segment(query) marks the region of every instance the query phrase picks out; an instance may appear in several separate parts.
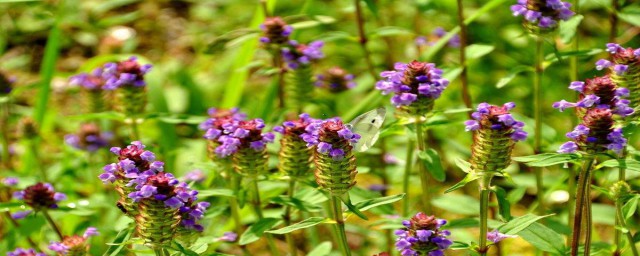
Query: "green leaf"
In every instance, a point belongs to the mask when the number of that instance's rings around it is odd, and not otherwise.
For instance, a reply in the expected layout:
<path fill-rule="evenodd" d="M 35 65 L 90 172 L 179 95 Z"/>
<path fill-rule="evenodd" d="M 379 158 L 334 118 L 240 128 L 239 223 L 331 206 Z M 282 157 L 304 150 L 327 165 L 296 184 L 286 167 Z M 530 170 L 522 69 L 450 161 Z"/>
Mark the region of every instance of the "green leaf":
<path fill-rule="evenodd" d="M 309 256 L 325 256 L 330 254 L 332 247 L 332 243 L 327 241 L 321 243 L 313 249 L 306 255 Z"/>
<path fill-rule="evenodd" d="M 570 18 L 569 20 L 565 21 L 561 21 L 559 25 L 559 32 L 561 40 L 564 44 L 568 44 L 571 42 L 575 35 L 578 27 L 581 22 L 584 18 L 584 16 L 578 14 Z"/>
<path fill-rule="evenodd" d="M 470 45 L 465 48 L 465 52 L 468 60 L 476 59 L 481 57 L 492 52 L 495 48 L 494 46 L 490 45 L 473 44 L 471 45 Z"/>
<path fill-rule="evenodd" d="M 496 186 L 494 191 L 496 195 L 498 202 L 499 210 L 500 214 L 504 219 L 508 221 L 512 220 L 512 217 L 510 213 L 510 203 L 508 199 L 507 200 L 507 195 L 506 191 L 502 188 Z"/>
<path fill-rule="evenodd" d="M 62 41 L 62 32 L 59 25 L 59 21 L 61 10 L 58 10 L 56 16 L 56 20 L 47 37 L 47 42 L 45 46 L 44 53 L 40 68 L 40 83 L 33 115 L 34 119 L 40 130 L 42 128 L 45 115 L 50 108 L 48 105 L 51 88 L 51 83 L 55 72 L 56 64 L 59 54 L 60 45 Z"/>
<path fill-rule="evenodd" d="M 623 216 L 627 219 L 631 218 L 635 213 L 638 207 L 638 201 L 640 198 L 640 196 L 639 195 L 635 195 L 628 201 L 623 205 L 622 210 Z"/>
<path fill-rule="evenodd" d="M 379 14 L 378 8 L 374 0 L 364 0 L 365 3 L 368 8 L 373 14 L 376 18 L 377 16 L 378 18 Z"/>
<path fill-rule="evenodd" d="M 5 203 L 0 203 L 0 212 L 8 212 L 14 209 L 18 209 L 22 207 L 23 205 L 23 203 L 17 202 L 3 202 Z"/>
<path fill-rule="evenodd" d="M 178 251 L 182 253 L 186 256 L 198 256 L 199 254 L 191 250 L 187 249 L 185 249 L 182 245 L 175 241 L 174 240 L 174 244 L 177 248 L 177 252 Z"/>
<path fill-rule="evenodd" d="M 607 160 L 599 164 L 596 168 L 597 169 L 604 167 L 616 168 L 625 167 L 626 167 L 626 170 L 635 171 L 637 172 L 640 171 L 640 161 L 633 159 L 628 158 L 623 160 L 613 159 Z"/>
<path fill-rule="evenodd" d="M 348 193 L 344 194 L 346 195 L 340 196 L 341 201 L 346 205 L 349 210 L 349 211 L 353 213 L 359 217 L 364 220 L 368 220 L 368 217 L 361 212 L 357 207 L 353 205 L 351 201 Z"/>
<path fill-rule="evenodd" d="M 444 193 L 446 194 L 456 190 L 463 187 L 468 183 L 473 181 L 479 178 L 480 177 L 472 173 L 468 173 L 463 180 L 462 180 L 446 190 Z"/>
<path fill-rule="evenodd" d="M 395 36 L 404 35 L 408 35 L 412 34 L 412 32 L 402 27 L 386 26 L 387 27 L 382 27 L 378 28 L 371 33 L 370 32 L 370 36 L 371 38 L 384 37 Z"/>
<path fill-rule="evenodd" d="M 328 16 L 313 16 L 312 15 L 311 20 L 303 21 L 291 24 L 291 27 L 297 30 L 315 27 L 321 25 L 330 24 L 336 22 L 335 18 Z"/>
<path fill-rule="evenodd" d="M 359 202 L 354 205 L 358 210 L 363 211 L 364 211 L 380 206 L 393 203 L 398 201 L 404 198 L 405 194 L 403 193 L 401 194 L 394 195 L 378 198 L 370 199 Z"/>
<path fill-rule="evenodd" d="M 627 22 L 636 26 L 640 26 L 640 7 L 634 6 L 635 5 L 630 5 L 630 6 L 617 13 L 618 17 L 626 22 Z"/>
<path fill-rule="evenodd" d="M 437 152 L 433 149 L 428 149 L 425 151 L 419 151 L 418 156 L 422 161 L 425 167 L 432 177 L 439 182 L 444 182 L 446 178 L 446 175 L 441 162 L 440 157 Z"/>
<path fill-rule="evenodd" d="M 112 242 L 110 247 L 109 248 L 103 255 L 107 255 L 112 256 L 121 255 L 120 252 L 125 246 L 127 241 L 129 240 L 134 232 L 136 226 L 132 226 L 122 230 L 118 233 L 116 237 Z"/>
<path fill-rule="evenodd" d="M 280 219 L 274 218 L 263 218 L 249 227 L 241 236 L 239 242 L 240 245 L 245 245 L 251 243 L 260 239 L 264 232 L 270 229 L 279 224 Z"/>
<path fill-rule="evenodd" d="M 288 196 L 279 196 L 271 199 L 270 201 L 277 204 L 290 206 L 295 208 L 301 211 L 308 212 L 318 212 L 324 209 L 320 206 L 322 205 L 314 204 L 313 204 L 309 202 L 303 201 L 294 197 L 295 198 L 292 198 Z"/>
<path fill-rule="evenodd" d="M 210 189 L 208 190 L 201 190 L 199 191 L 198 196 L 203 198 L 208 197 L 214 196 L 229 197 L 235 197 L 234 192 L 230 189 Z"/>
<path fill-rule="evenodd" d="M 522 238 L 540 250 L 560 255 L 564 255 L 565 250 L 564 239 L 562 236 L 553 230 L 539 223 L 533 223 L 526 228 L 518 233 Z"/>
<path fill-rule="evenodd" d="M 472 170 L 471 165 L 472 164 L 464 160 L 457 158 L 455 161 L 457 167 L 458 167 L 463 171 L 466 173 L 470 173 Z"/>
<path fill-rule="evenodd" d="M 280 234 L 285 234 L 298 230 L 318 225 L 318 224 L 325 223 L 334 222 L 333 220 L 322 217 L 311 217 L 302 221 L 276 230 L 272 230 L 266 231 L 267 233 Z"/>
<path fill-rule="evenodd" d="M 445 210 L 449 212 L 458 214 L 467 215 L 478 215 L 479 211 L 479 201 L 475 198 L 467 195 L 455 194 L 446 194 L 441 196 L 436 197 L 432 200 L 432 204 L 437 207 Z"/>
<path fill-rule="evenodd" d="M 533 72 L 533 69 L 529 66 L 519 65 L 521 66 L 517 66 L 510 70 L 506 76 L 501 78 L 496 84 L 496 88 L 501 88 L 505 86 L 510 82 L 519 74 L 523 72 Z"/>
<path fill-rule="evenodd" d="M 512 235 L 518 234 L 521 231 L 528 227 L 532 224 L 541 219 L 552 215 L 539 216 L 532 214 L 526 214 L 526 215 L 518 217 L 500 226 L 498 229 L 501 233 Z"/>
<path fill-rule="evenodd" d="M 553 153 L 545 153 L 541 154 L 521 157 L 514 157 L 513 160 L 518 162 L 522 162 L 529 166 L 534 167 L 544 167 L 549 166 L 571 162 L 581 159 L 581 155 L 577 154 Z"/>

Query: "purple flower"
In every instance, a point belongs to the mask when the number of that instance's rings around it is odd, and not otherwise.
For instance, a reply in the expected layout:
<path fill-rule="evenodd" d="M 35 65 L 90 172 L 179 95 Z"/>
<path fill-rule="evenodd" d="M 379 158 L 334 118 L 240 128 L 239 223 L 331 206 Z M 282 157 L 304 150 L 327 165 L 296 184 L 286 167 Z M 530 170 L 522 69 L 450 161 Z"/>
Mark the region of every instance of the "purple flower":
<path fill-rule="evenodd" d="M 601 70 L 605 68 L 611 67 L 612 65 L 613 64 L 609 61 L 605 59 L 601 59 L 596 62 L 596 68 L 597 70 Z"/>
<path fill-rule="evenodd" d="M 581 100 L 576 103 L 576 105 L 577 107 L 586 108 L 590 107 L 600 102 L 600 97 L 599 97 L 595 95 L 591 94 L 586 96 Z"/>
<path fill-rule="evenodd" d="M 510 238 L 515 238 L 518 236 L 516 235 L 508 235 L 500 233 L 497 229 L 487 233 L 487 240 L 488 240 L 494 243 L 497 243 L 505 239 Z"/>
<path fill-rule="evenodd" d="M 17 248 L 13 251 L 7 252 L 6 256 L 48 256 L 44 253 L 39 253 L 34 249 L 29 249 Z"/>
<path fill-rule="evenodd" d="M 475 131 L 483 128 L 482 124 L 482 120 L 486 120 L 492 125 L 485 127 L 494 130 L 505 129 L 513 129 L 510 138 L 516 141 L 521 141 L 526 139 L 527 133 L 522 130 L 524 123 L 515 120 L 509 111 L 515 107 L 515 103 L 509 102 L 500 107 L 490 105 L 486 103 L 480 103 L 475 112 L 471 115 L 473 119 L 465 121 L 465 131 Z"/>
<path fill-rule="evenodd" d="M 410 255 L 414 256 L 423 255 L 443 255 L 443 250 L 448 248 L 453 243 L 446 237 L 450 235 L 450 232 L 446 230 L 442 230 L 439 228 L 447 222 L 445 221 L 437 219 L 433 216 L 428 216 L 422 213 L 418 213 L 412 219 L 403 221 L 403 225 L 407 228 L 394 231 L 394 234 L 398 237 L 395 244 L 397 250 L 400 251 L 401 255 Z"/>
<path fill-rule="evenodd" d="M 97 228 L 93 227 L 88 227 L 83 235 L 83 236 L 85 239 L 90 237 L 93 236 L 98 236 L 99 234 Z"/>
<path fill-rule="evenodd" d="M 581 81 L 574 81 L 570 83 L 569 89 L 577 91 L 582 93 L 584 89 L 585 83 Z"/>
<path fill-rule="evenodd" d="M 321 41 L 316 41 L 312 42 L 307 45 L 298 43 L 292 40 L 289 43 L 288 47 L 282 49 L 282 56 L 290 69 L 296 69 L 303 65 L 309 65 L 312 61 L 320 59 L 324 57 L 322 50 L 324 43 Z"/>
<path fill-rule="evenodd" d="M 623 50 L 625 49 L 618 44 L 614 43 L 607 43 L 606 46 L 606 51 L 611 54 L 614 54 L 618 52 L 618 50 Z"/>
<path fill-rule="evenodd" d="M 19 183 L 19 179 L 15 177 L 7 177 L 0 180 L 3 185 L 8 187 L 12 187 L 15 186 Z"/>
<path fill-rule="evenodd" d="M 196 169 L 192 171 L 187 173 L 183 178 L 185 181 L 190 182 L 201 182 L 205 180 L 206 178 L 206 176 L 203 171 L 199 169 Z"/>
<path fill-rule="evenodd" d="M 618 75 L 623 75 L 628 69 L 628 65 L 617 64 L 613 66 L 613 71 Z"/>
<path fill-rule="evenodd" d="M 433 100 L 438 99 L 450 82 L 442 77 L 442 70 L 436 68 L 434 63 L 430 63 L 413 61 L 407 64 L 399 63 L 395 64 L 395 70 L 389 71 L 385 71 L 380 74 L 384 80 L 376 82 L 376 89 L 381 90 L 383 95 L 394 93 L 394 95 L 391 99 L 391 103 L 397 107 L 406 106 L 410 106 L 420 98 L 425 98 Z"/>
<path fill-rule="evenodd" d="M 24 218 L 29 215 L 29 214 L 33 212 L 32 210 L 28 210 L 24 211 L 19 211 L 12 214 L 11 215 L 12 218 L 15 219 L 20 219 Z"/>
<path fill-rule="evenodd" d="M 222 237 L 218 238 L 219 241 L 230 242 L 235 242 L 237 240 L 238 236 L 235 232 L 225 232 Z"/>
<path fill-rule="evenodd" d="M 576 143 L 572 141 L 570 141 L 563 144 L 562 144 L 557 152 L 560 153 L 575 153 L 578 149 L 578 147 Z"/>

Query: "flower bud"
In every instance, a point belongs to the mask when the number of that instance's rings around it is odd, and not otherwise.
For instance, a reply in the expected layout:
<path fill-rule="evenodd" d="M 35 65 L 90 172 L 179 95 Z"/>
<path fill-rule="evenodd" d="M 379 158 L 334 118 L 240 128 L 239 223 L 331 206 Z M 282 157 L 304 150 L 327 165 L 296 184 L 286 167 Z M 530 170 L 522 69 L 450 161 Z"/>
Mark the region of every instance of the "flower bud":
<path fill-rule="evenodd" d="M 291 121 L 285 121 L 282 126 L 278 126 L 274 128 L 275 131 L 281 133 L 282 137 L 280 141 L 281 147 L 279 153 L 279 170 L 284 173 L 293 178 L 302 178 L 307 176 L 311 169 L 311 164 L 313 157 L 313 148 L 308 147 L 302 136 L 306 133 L 306 129 L 314 120 L 310 118 L 308 114 L 301 114 L 299 119 Z"/>
<path fill-rule="evenodd" d="M 345 70 L 339 67 L 332 67 L 322 74 L 316 76 L 317 80 L 315 83 L 316 86 L 327 90 L 332 93 L 338 93 L 354 88 L 356 85 L 354 81 L 353 82 L 354 77 L 352 74 L 348 74 Z"/>
<path fill-rule="evenodd" d="M 267 17 L 264 23 L 260 25 L 260 29 L 263 31 L 263 35 L 259 40 L 268 47 L 277 47 L 286 43 L 289 41 L 289 36 L 292 32 L 293 28 L 286 23 L 282 18 L 278 17 Z"/>
<path fill-rule="evenodd" d="M 560 20 L 567 20 L 572 17 L 575 13 L 570 10 L 571 4 L 560 0 L 518 0 L 517 4 L 511 6 L 511 10 L 514 16 L 524 16 L 523 25 L 524 27 L 529 33 L 539 35 L 548 33 L 554 31 L 558 26 Z"/>
<path fill-rule="evenodd" d="M 38 183 L 28 187 L 21 191 L 14 192 L 13 197 L 19 200 L 23 200 L 25 204 L 26 204 L 36 211 L 58 208 L 58 202 L 66 199 L 66 195 L 60 192 L 56 192 L 51 184 L 47 183 Z"/>
<path fill-rule="evenodd" d="M 401 223 L 406 227 L 395 231 L 395 235 L 398 237 L 396 241 L 396 249 L 401 252 L 401 255 L 415 256 L 424 255 L 444 255 L 443 251 L 452 245 L 452 241 L 447 238 L 451 233 L 447 230 L 442 230 L 441 228 L 447 221 L 443 219 L 438 219 L 433 216 L 428 216 L 421 211 L 409 220 L 406 220 Z"/>
<path fill-rule="evenodd" d="M 472 170 L 478 173 L 486 173 L 490 177 L 501 172 L 511 163 L 511 155 L 515 142 L 525 140 L 528 134 L 522 130 L 524 123 L 514 119 L 509 111 L 515 107 L 515 103 L 509 102 L 500 107 L 484 103 L 479 104 L 476 112 L 472 113 L 473 120 L 469 120 L 465 122 L 467 131 L 473 131 L 473 135 L 472 154 L 470 159 Z"/>
<path fill-rule="evenodd" d="M 624 181 L 619 181 L 615 183 L 610 187 L 610 192 L 613 199 L 617 202 L 624 204 L 628 200 L 631 195 L 631 189 L 629 185 Z"/>
<path fill-rule="evenodd" d="M 354 133 L 338 118 L 323 120 L 319 120 L 311 124 L 306 128 L 307 133 L 303 134 L 303 140 L 307 142 L 307 146 L 313 147 L 314 151 L 314 161 L 316 169 L 315 174 L 316 181 L 320 187 L 328 191 L 334 196 L 339 196 L 344 194 L 352 187 L 356 184 L 355 177 L 357 173 L 356 169 L 355 158 L 352 145 L 360 139 L 360 135 Z"/>
<path fill-rule="evenodd" d="M 433 108 L 434 102 L 442 93 L 449 83 L 447 79 L 442 78 L 442 70 L 438 69 L 433 63 L 420 62 L 415 60 L 407 64 L 396 63 L 394 71 L 385 71 L 380 74 L 385 80 L 378 81 L 376 84 L 376 89 L 381 90 L 383 95 L 395 93 L 390 102 L 403 114 L 413 116 L 419 115 L 422 116 L 430 112 Z"/>

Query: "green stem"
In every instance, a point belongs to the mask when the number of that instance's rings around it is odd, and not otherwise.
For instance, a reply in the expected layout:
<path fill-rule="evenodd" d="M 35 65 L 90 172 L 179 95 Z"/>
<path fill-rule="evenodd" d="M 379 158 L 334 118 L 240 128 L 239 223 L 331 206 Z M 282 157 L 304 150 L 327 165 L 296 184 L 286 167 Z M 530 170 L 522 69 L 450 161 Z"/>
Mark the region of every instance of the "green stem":
<path fill-rule="evenodd" d="M 622 207 L 619 202 L 616 202 L 616 212 L 620 211 L 620 215 L 616 213 L 615 224 L 617 226 L 623 226 L 624 220 L 621 216 L 622 216 L 621 207 Z M 621 242 L 622 232 L 616 228 L 614 238 L 615 243 L 618 252 L 622 250 Z M 626 165 L 620 163 L 618 171 L 618 181 L 626 181 Z M 623 161 L 627 158 L 628 150 L 626 144 L 623 149 L 622 154 L 619 159 L 619 161 Z M 632 246 L 635 250 L 635 247 L 632 242 Z"/>
<path fill-rule="evenodd" d="M 331 195 L 331 206 L 333 214 L 333 217 L 336 223 L 338 239 L 339 241 L 338 245 L 341 251 L 343 256 L 350 256 L 351 254 L 348 244 L 345 228 L 344 219 L 342 213 L 341 200 L 336 196 Z"/>
<path fill-rule="evenodd" d="M 2 133 L 2 162 L 5 168 L 9 170 L 12 169 L 10 152 L 9 151 L 9 147 L 10 141 L 8 127 L 9 129 L 10 106 L 10 102 L 8 97 L 4 98 L 0 98 L 0 112 L 0 130 Z"/>
<path fill-rule="evenodd" d="M 132 141 L 140 140 L 137 118 L 133 117 L 131 119 L 131 132 L 130 137 Z"/>
<path fill-rule="evenodd" d="M 48 183 L 48 176 L 42 163 L 39 156 L 40 155 L 38 149 L 36 140 L 37 139 L 29 138 L 27 143 L 29 144 L 29 147 L 32 155 L 34 159 L 34 164 L 36 164 L 35 168 L 39 171 L 43 181 Z"/>
<path fill-rule="evenodd" d="M 235 229 L 236 234 L 240 235 L 244 233 L 242 222 L 240 215 L 240 209 L 237 197 L 233 197 L 229 198 L 229 205 L 232 217 L 234 219 Z M 234 195 L 238 196 L 239 187 L 242 177 L 234 172 L 229 174 L 230 178 L 231 187 L 234 192 Z M 243 251 L 243 255 L 250 255 L 250 254 L 245 245 L 240 245 L 241 250 Z"/>
<path fill-rule="evenodd" d="M 160 248 L 155 248 L 153 249 L 156 256 L 164 256 L 164 253 L 162 249 Z"/>
<path fill-rule="evenodd" d="M 370 52 L 368 50 L 366 45 L 368 40 L 365 33 L 364 28 L 364 19 L 360 2 L 362 0 L 354 0 L 354 4 L 356 9 L 356 17 L 359 40 L 360 45 L 363 52 L 365 61 L 367 65 L 368 70 L 372 78 L 376 79 L 378 76 L 376 72 L 375 73 L 375 68 L 372 61 Z"/>
<path fill-rule="evenodd" d="M 56 233 L 61 241 L 62 241 L 64 237 L 61 231 L 49 214 L 47 210 L 43 210 L 42 212 L 47 221 L 51 227 Z"/>
<path fill-rule="evenodd" d="M 595 160 L 593 156 L 588 156 L 584 163 L 583 168 L 579 175 L 578 184 L 576 195 L 575 212 L 574 216 L 572 237 L 571 244 L 571 256 L 577 256 L 579 248 L 580 243 L 580 239 L 582 232 L 583 218 L 583 214 L 588 216 L 584 216 L 589 218 L 588 213 L 585 214 L 586 207 L 590 204 L 587 203 L 590 199 L 587 193 L 590 186 L 592 168 L 594 164 Z M 585 239 L 585 248 L 590 247 L 590 241 Z M 590 225 L 585 228 L 587 229 L 591 229 Z M 589 222 L 587 219 L 587 225 Z"/>
<path fill-rule="evenodd" d="M 572 226 L 574 215 L 574 211 L 573 213 L 575 199 L 574 194 L 576 182 L 575 181 L 575 174 L 574 165 L 570 164 L 568 169 L 569 175 L 568 186 L 569 196 L 570 194 L 568 205 L 568 220 L 567 222 L 569 226 Z M 570 81 L 578 81 L 578 55 L 570 56 Z M 572 50 L 576 53 L 579 49 L 580 31 L 578 24 L 575 35 L 572 41 Z M 580 0 L 573 0 L 574 11 L 577 15 L 579 11 Z M 576 126 L 578 122 L 578 118 L 572 118 L 572 127 Z M 576 103 L 579 99 L 579 92 L 575 92 Z"/>
<path fill-rule="evenodd" d="M 535 61 L 534 92 L 534 117 L 535 121 L 534 134 L 534 152 L 537 154 L 541 152 L 541 139 L 542 133 L 541 112 L 543 107 L 541 86 L 543 74 L 543 48 L 542 50 L 543 42 L 542 37 L 536 37 Z M 537 193 L 539 206 L 538 207 L 539 215 L 544 215 L 545 211 L 543 176 L 543 171 L 540 167 L 535 169 Z"/>
<path fill-rule="evenodd" d="M 464 11 L 463 7 L 462 0 L 457 0 L 458 22 L 460 29 L 460 51 L 459 60 L 462 70 L 460 75 L 462 99 L 464 103 L 467 108 L 472 108 L 472 102 L 468 86 L 468 81 L 466 61 L 466 54 L 465 50 L 467 45 L 467 30 L 466 25 L 464 22 Z M 469 111 L 469 116 L 471 113 Z"/>
<path fill-rule="evenodd" d="M 253 177 L 252 181 L 251 181 L 253 197 L 252 203 L 253 203 L 254 210 L 259 221 L 260 220 L 265 219 L 261 208 L 261 203 L 259 190 L 257 177 Z M 278 250 L 276 246 L 272 235 L 270 234 L 265 234 L 265 236 L 267 240 L 268 245 L 272 255 L 280 255 Z"/>
<path fill-rule="evenodd" d="M 284 95 L 285 88 L 284 75 L 286 71 L 283 67 L 282 62 L 282 56 L 278 49 L 277 51 L 273 51 L 272 53 L 273 59 L 273 66 L 278 72 L 277 77 L 278 87 L 277 91 L 278 99 L 278 104 L 280 108 L 284 108 L 285 106 L 285 93 Z M 297 110 L 300 112 L 303 110 L 299 109 Z M 300 106 L 296 106 L 297 109 Z"/>
<path fill-rule="evenodd" d="M 413 159 L 413 153 L 415 149 L 415 142 L 412 140 L 410 138 L 407 147 L 407 153 L 406 157 L 404 174 L 403 181 L 403 193 L 405 193 L 405 196 L 403 200 L 403 205 L 402 210 L 403 216 L 410 216 L 409 209 L 410 202 L 409 191 L 409 182 L 411 174 Z"/>
<path fill-rule="evenodd" d="M 618 19 L 618 14 L 619 4 L 618 0 L 611 0 L 611 11 L 609 19 L 610 21 L 610 28 L 609 41 L 607 42 L 614 43 L 615 43 L 617 35 Z"/>
<path fill-rule="evenodd" d="M 485 256 L 488 250 L 487 243 L 487 238 L 486 240 L 488 229 L 488 208 L 490 197 L 490 192 L 489 188 L 485 186 L 481 186 L 480 197 L 480 231 L 478 243 L 479 247 L 478 251 L 480 255 Z"/>
<path fill-rule="evenodd" d="M 297 249 L 294 238 L 293 237 L 291 233 L 284 234 L 289 248 L 289 252 L 291 256 L 296 256 L 297 254 Z M 286 207 L 285 205 L 285 212 L 283 218 L 285 223 L 285 227 L 291 225 L 292 221 L 291 220 L 291 206 L 287 205 Z M 292 177 L 289 182 L 288 193 L 289 197 L 292 198 L 294 197 L 295 189 L 295 181 Z"/>
<path fill-rule="evenodd" d="M 428 215 L 432 213 L 432 209 L 430 200 L 431 198 L 429 184 L 429 175 L 424 165 L 419 160 L 418 164 L 418 172 L 420 177 L 422 189 L 422 194 L 421 198 L 423 203 L 423 212 Z M 425 140 L 424 135 L 422 118 L 420 116 L 416 116 L 416 133 L 418 145 L 418 149 L 419 153 L 425 151 Z"/>
<path fill-rule="evenodd" d="M 622 206 L 623 206 L 622 202 L 617 202 L 615 203 L 616 211 L 616 219 L 620 220 L 620 221 L 618 225 L 623 228 L 627 229 L 626 222 L 622 213 Z M 633 256 L 638 256 L 639 254 L 637 248 L 636 248 L 634 239 L 629 230 L 625 234 L 631 248 Z M 618 233 L 616 233 L 616 243 L 617 248 L 616 252 L 620 254 L 613 254 L 616 255 L 621 255 L 622 249 L 621 239 L 618 237 Z"/>

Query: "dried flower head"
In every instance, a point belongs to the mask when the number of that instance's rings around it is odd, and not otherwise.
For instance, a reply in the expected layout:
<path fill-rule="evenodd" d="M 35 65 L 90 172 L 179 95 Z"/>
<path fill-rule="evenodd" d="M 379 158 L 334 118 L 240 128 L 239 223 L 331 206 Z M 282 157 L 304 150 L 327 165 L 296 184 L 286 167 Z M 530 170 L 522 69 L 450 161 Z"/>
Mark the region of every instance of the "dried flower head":
<path fill-rule="evenodd" d="M 47 183 L 38 183 L 28 187 L 23 190 L 14 192 L 13 195 L 14 199 L 23 200 L 25 204 L 26 204 L 36 211 L 59 208 L 57 203 L 67 198 L 64 193 L 56 192 L 51 184 Z"/>
<path fill-rule="evenodd" d="M 101 132 L 99 126 L 94 123 L 85 123 L 82 124 L 78 133 L 76 134 L 68 134 L 64 136 L 65 143 L 73 147 L 81 150 L 85 150 L 90 152 L 94 152 L 101 148 L 107 147 L 112 137 L 112 133 L 105 133 Z"/>
<path fill-rule="evenodd" d="M 347 71 L 339 67 L 332 67 L 326 71 L 322 74 L 316 76 L 317 79 L 315 83 L 316 86 L 327 90 L 332 93 L 338 93 L 354 88 L 356 85 L 354 81 L 354 75 L 347 73 Z"/>
<path fill-rule="evenodd" d="M 7 252 L 7 256 L 48 256 L 44 253 L 40 253 L 38 252 L 34 249 L 29 249 L 17 248 L 13 251 Z"/>
<path fill-rule="evenodd" d="M 473 170 L 477 172 L 499 173 L 510 164 L 511 158 L 511 153 L 515 142 L 525 140 L 527 136 L 527 132 L 523 131 L 524 123 L 514 119 L 509 111 L 515 107 L 514 103 L 510 102 L 500 106 L 496 106 L 485 103 L 480 103 L 477 108 L 476 112 L 472 113 L 472 120 L 465 121 L 466 131 L 473 131 L 473 138 L 471 162 Z"/>
<path fill-rule="evenodd" d="M 442 70 L 438 69 L 433 63 L 420 62 L 415 60 L 407 64 L 401 63 L 395 63 L 395 70 L 391 71 L 385 71 L 380 74 L 385 80 L 378 81 L 376 84 L 376 89 L 381 90 L 383 95 L 395 93 L 390 102 L 404 113 L 415 115 L 422 115 L 426 114 L 432 110 L 434 102 L 442 93 L 449 83 L 447 79 L 442 78 Z"/>
<path fill-rule="evenodd" d="M 304 177 L 308 174 L 311 169 L 311 162 L 313 158 L 313 148 L 307 147 L 307 143 L 303 140 L 302 135 L 306 133 L 307 127 L 316 121 L 304 113 L 299 115 L 299 119 L 287 121 L 283 122 L 282 126 L 275 126 L 273 130 L 283 135 L 280 141 L 281 146 L 279 154 L 279 170 L 285 173 L 291 177 L 297 178 Z"/>
<path fill-rule="evenodd" d="M 397 236 L 396 249 L 404 256 L 418 256 L 422 255 L 437 256 L 443 256 L 445 251 L 453 242 L 446 237 L 451 235 L 448 230 L 443 230 L 440 228 L 448 222 L 443 219 L 438 219 L 433 216 L 427 216 L 426 214 L 419 212 L 409 220 L 405 220 L 401 223 L 406 227 L 395 231 L 395 235 Z"/>
<path fill-rule="evenodd" d="M 57 252 L 58 255 L 73 256 L 82 256 L 87 255 L 90 245 L 87 240 L 92 236 L 96 236 L 100 234 L 95 227 L 89 227 L 82 236 L 75 235 L 73 236 L 65 236 L 61 242 L 51 242 L 48 247 L 51 250 Z"/>
<path fill-rule="evenodd" d="M 571 4 L 560 0 L 518 0 L 517 4 L 510 6 L 514 16 L 524 16 L 523 25 L 530 33 L 537 34 L 542 34 L 550 32 L 556 29 L 560 20 L 567 20 L 576 14 L 570 10 Z"/>
<path fill-rule="evenodd" d="M 357 143 L 360 138 L 360 135 L 353 133 L 338 117 L 325 120 L 318 120 L 307 126 L 306 133 L 302 135 L 303 140 L 307 143 L 307 146 L 314 148 L 314 158 L 316 169 L 315 175 L 317 183 L 324 189 L 337 196 L 344 194 L 356 184 L 355 177 L 357 173 L 353 151 L 353 144 Z"/>
<path fill-rule="evenodd" d="M 621 128 L 614 128 L 614 115 L 625 117 L 635 112 L 628 105 L 630 102 L 622 97 L 628 96 L 629 92 L 626 88 L 616 86 L 608 76 L 598 77 L 591 79 L 587 79 L 586 83 L 579 81 L 572 82 L 569 88 L 576 91 L 580 92 L 579 101 L 574 103 L 563 100 L 559 102 L 554 103 L 553 107 L 562 111 L 567 108 L 576 107 L 582 118 L 582 123 L 575 127 L 574 130 L 565 135 L 572 140 L 563 144 L 558 151 L 561 153 L 571 153 L 581 150 L 591 153 L 595 153 L 602 152 L 608 149 L 620 153 L 626 144 L 626 140 L 623 136 Z"/>
<path fill-rule="evenodd" d="M 282 18 L 278 17 L 267 17 L 264 23 L 260 25 L 260 29 L 262 30 L 264 34 L 260 39 L 260 43 L 261 42 L 269 47 L 274 46 L 279 46 L 284 44 L 289 41 L 289 37 L 293 30 L 293 28 L 286 23 Z"/>

